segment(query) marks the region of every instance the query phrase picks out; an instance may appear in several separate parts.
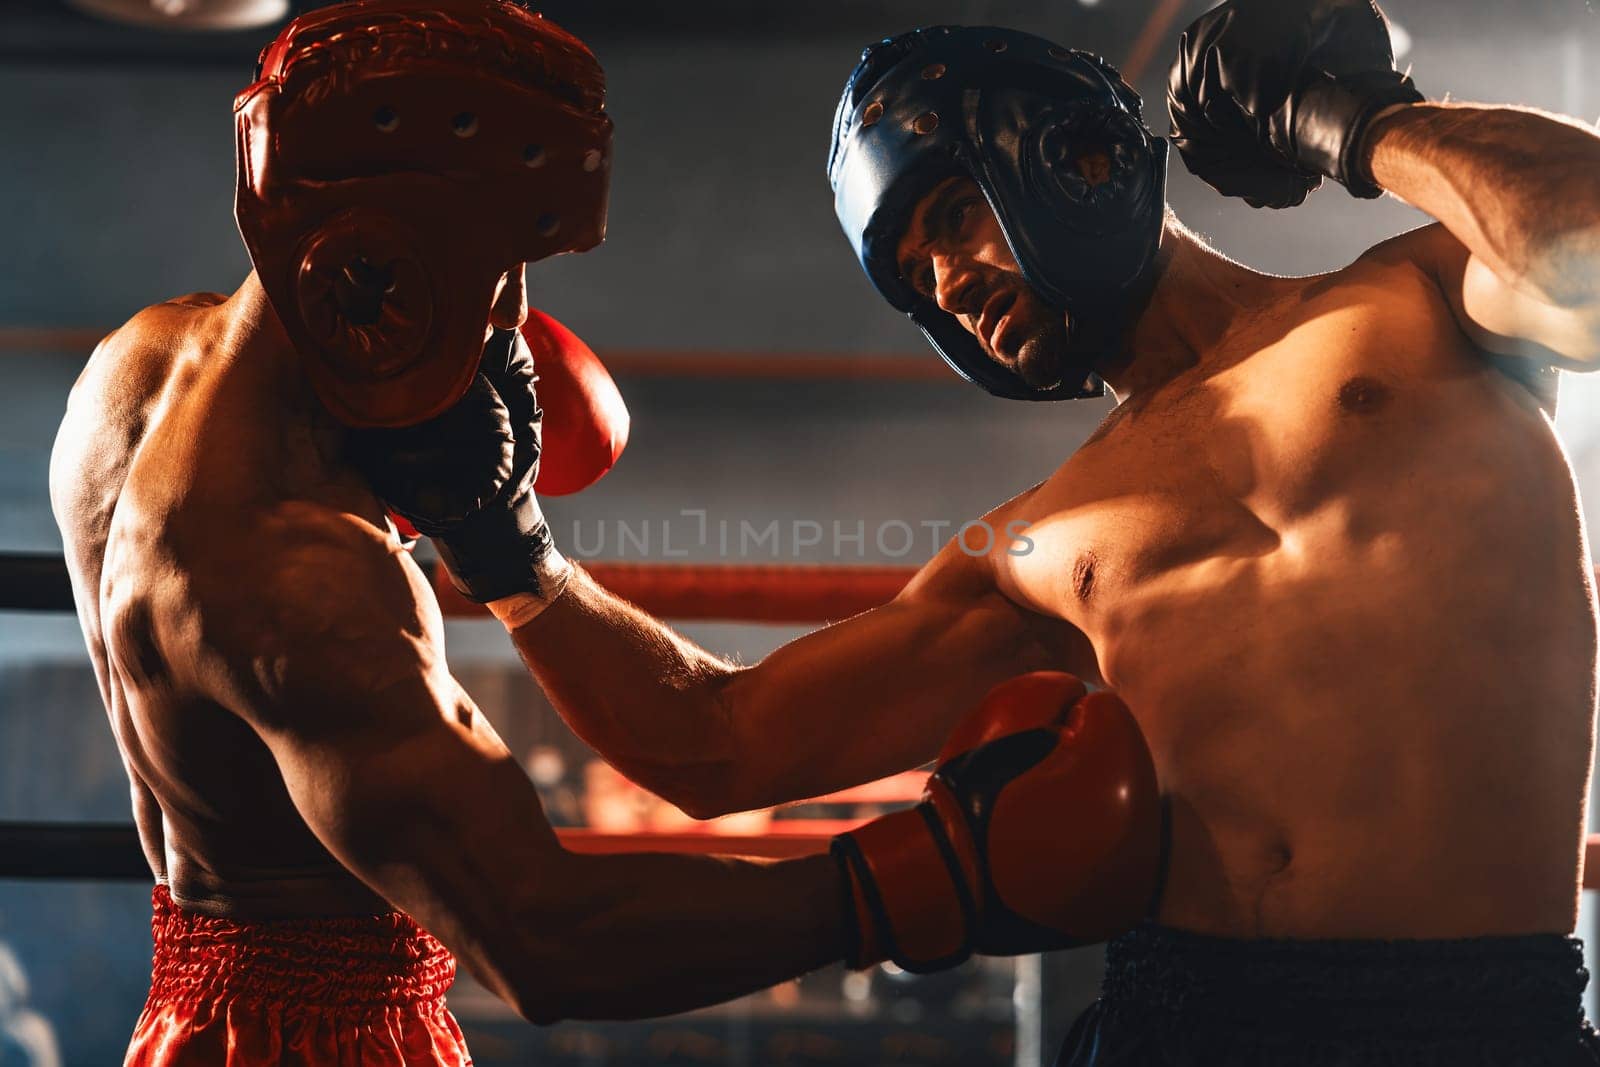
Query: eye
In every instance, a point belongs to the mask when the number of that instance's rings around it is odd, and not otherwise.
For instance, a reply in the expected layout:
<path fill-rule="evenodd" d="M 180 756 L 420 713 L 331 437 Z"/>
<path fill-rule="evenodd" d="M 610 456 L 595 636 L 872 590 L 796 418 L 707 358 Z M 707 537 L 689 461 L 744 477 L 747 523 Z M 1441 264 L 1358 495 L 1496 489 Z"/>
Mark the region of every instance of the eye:
<path fill-rule="evenodd" d="M 965 223 L 971 218 L 973 210 L 978 202 L 976 197 L 964 197 L 952 203 L 948 210 L 946 218 L 946 228 L 949 233 L 958 235 Z"/>
<path fill-rule="evenodd" d="M 916 292 L 925 297 L 929 295 L 932 274 L 931 263 L 927 260 L 909 256 L 898 261 L 897 267 L 900 278 Z"/>

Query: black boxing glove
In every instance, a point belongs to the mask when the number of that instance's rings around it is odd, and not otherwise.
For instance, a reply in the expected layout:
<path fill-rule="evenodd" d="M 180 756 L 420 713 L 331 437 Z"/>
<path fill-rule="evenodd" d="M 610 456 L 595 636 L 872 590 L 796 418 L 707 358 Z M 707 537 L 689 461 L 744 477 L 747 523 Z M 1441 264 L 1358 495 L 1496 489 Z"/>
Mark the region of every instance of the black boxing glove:
<path fill-rule="evenodd" d="M 523 592 L 551 599 L 568 566 L 557 551 L 533 489 L 539 466 L 542 414 L 537 404 L 532 352 L 516 330 L 495 330 L 481 357 L 478 374 L 462 399 L 438 417 L 411 427 L 346 430 L 346 459 L 366 477 L 381 501 L 434 542 L 455 587 L 468 598 L 482 603 Z"/>
<path fill-rule="evenodd" d="M 1387 22 L 1373 0 L 1227 0 L 1193 22 L 1183 34 L 1167 88 L 1174 140 L 1190 171 L 1225 195 L 1242 197 L 1253 206 L 1287 207 L 1297 205 L 1328 176 L 1338 181 L 1357 197 L 1372 198 L 1382 193 L 1364 167 L 1364 142 L 1371 120 L 1387 106 L 1424 100 L 1409 77 L 1395 70 Z"/>

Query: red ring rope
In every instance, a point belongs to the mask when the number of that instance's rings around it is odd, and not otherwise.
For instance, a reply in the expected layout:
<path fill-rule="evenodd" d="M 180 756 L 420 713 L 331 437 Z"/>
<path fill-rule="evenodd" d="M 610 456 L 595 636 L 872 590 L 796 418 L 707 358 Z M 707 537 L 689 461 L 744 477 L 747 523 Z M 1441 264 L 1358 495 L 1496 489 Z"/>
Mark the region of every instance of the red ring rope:
<path fill-rule="evenodd" d="M 676 620 L 718 620 L 769 623 L 814 623 L 845 618 L 891 601 L 917 571 L 914 567 L 857 565 L 631 563 L 592 561 L 581 564 L 606 589 L 652 614 Z M 487 609 L 464 598 L 452 586 L 440 567 L 434 569 L 434 588 L 445 616 L 485 615 Z"/>

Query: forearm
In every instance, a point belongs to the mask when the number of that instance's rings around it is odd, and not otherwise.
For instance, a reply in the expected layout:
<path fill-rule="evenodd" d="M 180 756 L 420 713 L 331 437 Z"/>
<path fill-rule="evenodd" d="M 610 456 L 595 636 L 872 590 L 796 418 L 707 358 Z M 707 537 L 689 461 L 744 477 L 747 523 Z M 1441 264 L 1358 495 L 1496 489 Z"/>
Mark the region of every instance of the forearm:
<path fill-rule="evenodd" d="M 1593 178 L 1600 165 L 1600 136 L 1568 119 L 1513 107 L 1430 104 L 1402 105 L 1378 119 L 1369 134 L 1370 170 L 1376 181 L 1386 190 L 1439 220 L 1480 260 L 1505 282 L 1558 308 L 1594 304 L 1600 295 L 1600 184 Z"/>
<path fill-rule="evenodd" d="M 951 725 L 1001 679 L 1054 664 L 1065 639 L 1060 627 L 1029 616 L 986 584 L 951 579 L 947 568 L 943 578 L 921 575 L 893 602 L 793 640 L 751 667 L 738 667 L 712 656 L 578 574 L 559 598 L 525 625 L 513 627 L 513 640 L 573 730 L 632 779 L 701 818 L 812 797 L 905 770 L 931 759 Z M 496 604 L 508 627 L 516 620 Z"/>
<path fill-rule="evenodd" d="M 318 821 L 328 827 L 355 820 L 328 838 L 335 853 L 357 875 L 445 942 L 475 976 L 531 1022 L 546 1023 L 575 1018 L 627 1018 L 671 1013 L 718 1002 L 804 973 L 846 955 L 844 889 L 836 863 L 828 855 L 783 861 L 658 853 L 587 855 L 564 851 L 557 843 L 513 761 L 504 757 L 481 767 L 472 783 L 450 766 L 441 782 L 417 784 L 406 797 L 390 787 Z M 440 808 L 443 803 L 460 804 L 464 812 Z M 371 801 L 388 798 L 380 814 Z"/>
<path fill-rule="evenodd" d="M 735 760 L 734 744 L 722 695 L 737 666 L 695 645 L 665 624 L 606 591 L 580 569 L 576 569 L 562 594 L 534 618 L 519 625 L 512 600 L 491 605 L 509 628 L 515 645 L 564 720 L 583 740 L 633 780 L 700 815 Z"/>
<path fill-rule="evenodd" d="M 548 1002 L 518 1004 L 524 1015 L 537 1023 L 560 1019 L 629 1018 L 673 1013 L 715 1003 L 784 981 L 842 958 L 845 953 L 843 890 L 836 861 L 825 855 L 776 862 L 725 857 L 633 854 L 569 858 L 583 896 L 563 894 L 562 916 L 545 936 L 554 942 L 554 959 L 549 959 Z"/>
<path fill-rule="evenodd" d="M 445 709 L 402 739 L 339 735 L 321 743 L 275 732 L 268 735 L 297 808 L 329 851 L 355 875 L 442 940 L 481 982 L 533 1022 L 668 1013 L 722 1000 L 802 973 L 845 954 L 844 891 L 835 862 L 826 856 L 787 861 L 647 853 L 594 856 L 565 851 L 543 817 L 532 785 L 485 721 L 466 704 Z M 408 710 L 403 696 L 393 709 Z"/>

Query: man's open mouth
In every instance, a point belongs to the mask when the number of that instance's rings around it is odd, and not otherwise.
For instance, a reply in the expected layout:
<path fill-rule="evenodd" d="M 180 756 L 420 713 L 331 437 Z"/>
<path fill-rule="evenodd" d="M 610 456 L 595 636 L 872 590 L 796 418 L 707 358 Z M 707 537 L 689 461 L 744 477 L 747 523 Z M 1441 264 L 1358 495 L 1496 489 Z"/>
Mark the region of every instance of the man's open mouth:
<path fill-rule="evenodd" d="M 1017 300 L 1017 293 L 1013 288 L 993 294 L 985 303 L 976 322 L 976 335 L 983 340 L 992 354 L 1000 355 L 999 340 L 1001 327 L 1007 315 Z"/>

